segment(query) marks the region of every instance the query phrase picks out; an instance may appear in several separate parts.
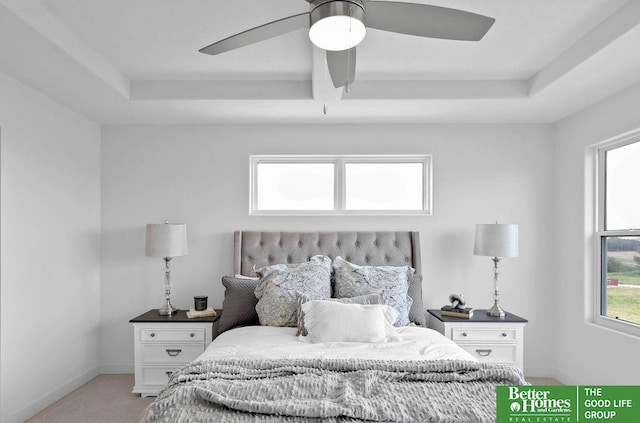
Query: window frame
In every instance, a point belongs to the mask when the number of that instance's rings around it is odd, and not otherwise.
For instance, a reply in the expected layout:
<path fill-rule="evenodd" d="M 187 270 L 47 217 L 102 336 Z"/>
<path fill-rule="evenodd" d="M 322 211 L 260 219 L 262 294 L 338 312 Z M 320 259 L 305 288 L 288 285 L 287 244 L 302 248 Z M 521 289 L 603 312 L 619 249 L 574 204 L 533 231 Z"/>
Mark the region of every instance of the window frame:
<path fill-rule="evenodd" d="M 595 202 L 594 242 L 595 246 L 595 275 L 592 310 L 594 323 L 600 326 L 634 336 L 640 337 L 640 323 L 634 323 L 602 315 L 606 307 L 606 288 L 607 258 L 604 246 L 607 237 L 635 236 L 640 237 L 640 228 L 608 230 L 606 228 L 606 152 L 632 144 L 640 142 L 640 131 L 626 135 L 616 138 L 600 145 L 595 148 L 595 194 L 594 198 Z"/>
<path fill-rule="evenodd" d="M 424 154 L 417 154 L 413 155 L 250 155 L 250 164 L 249 215 L 270 216 L 280 216 L 355 215 L 417 215 L 428 216 L 432 215 L 432 155 Z M 347 163 L 419 163 L 423 164 L 422 179 L 423 191 L 422 210 L 346 210 L 346 188 L 345 171 Z M 256 208 L 258 195 L 258 177 L 257 166 L 261 163 L 334 163 L 334 210 L 261 210 Z"/>

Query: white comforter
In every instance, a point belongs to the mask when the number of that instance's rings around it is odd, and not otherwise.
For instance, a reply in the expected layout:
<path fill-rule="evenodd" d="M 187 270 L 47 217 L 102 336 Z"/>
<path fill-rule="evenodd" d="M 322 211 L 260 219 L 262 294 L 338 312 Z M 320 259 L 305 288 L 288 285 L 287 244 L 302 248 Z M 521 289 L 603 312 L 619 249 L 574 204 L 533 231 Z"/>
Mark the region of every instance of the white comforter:
<path fill-rule="evenodd" d="M 383 343 L 364 343 L 332 342 L 312 344 L 303 337 L 295 337 L 296 328 L 284 327 L 250 326 L 233 329 L 217 337 L 198 358 L 200 360 L 233 357 L 244 358 L 355 358 L 397 360 L 436 360 L 440 359 L 477 361 L 477 360 L 453 342 L 434 330 L 415 326 L 397 328 L 398 341 Z"/>

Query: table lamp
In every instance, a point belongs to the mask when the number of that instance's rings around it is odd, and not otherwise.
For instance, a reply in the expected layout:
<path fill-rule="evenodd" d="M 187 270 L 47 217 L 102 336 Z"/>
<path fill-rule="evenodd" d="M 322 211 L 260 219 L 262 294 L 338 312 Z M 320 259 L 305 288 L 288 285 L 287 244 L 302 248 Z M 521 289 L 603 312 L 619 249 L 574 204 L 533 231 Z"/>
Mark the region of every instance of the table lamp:
<path fill-rule="evenodd" d="M 518 225 L 514 224 L 501 224 L 497 222 L 494 224 L 477 224 L 476 228 L 474 250 L 474 255 L 487 256 L 493 257 L 494 267 L 494 296 L 494 303 L 492 307 L 486 311 L 488 315 L 496 317 L 504 317 L 505 313 L 499 304 L 499 263 L 502 257 L 518 257 Z"/>
<path fill-rule="evenodd" d="M 165 263 L 165 305 L 158 310 L 159 315 L 171 315 L 179 311 L 170 304 L 171 287 L 171 283 L 170 262 L 173 257 L 183 256 L 188 254 L 186 224 L 180 223 L 170 223 L 166 220 L 164 224 L 146 224 L 146 255 L 152 257 L 160 257 L 164 259 Z"/>

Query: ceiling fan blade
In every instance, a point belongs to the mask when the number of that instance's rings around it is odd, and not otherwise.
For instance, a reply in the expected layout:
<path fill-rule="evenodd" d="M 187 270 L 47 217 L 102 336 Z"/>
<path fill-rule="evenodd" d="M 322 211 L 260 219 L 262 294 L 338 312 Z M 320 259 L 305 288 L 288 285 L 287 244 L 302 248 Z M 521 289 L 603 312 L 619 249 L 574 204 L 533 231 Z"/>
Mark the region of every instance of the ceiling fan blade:
<path fill-rule="evenodd" d="M 242 32 L 212 44 L 199 50 L 202 53 L 214 55 L 239 48 L 303 28 L 309 28 L 310 24 L 310 14 L 307 12 L 301 14 L 295 15 L 265 24 Z"/>
<path fill-rule="evenodd" d="M 348 50 L 334 51 L 327 50 L 326 53 L 327 63 L 332 81 L 335 88 L 337 88 L 351 84 L 355 81 L 356 57 L 356 48 L 354 47 Z"/>
<path fill-rule="evenodd" d="M 376 1 L 371 0 L 366 3 L 366 23 L 368 27 L 394 32 L 425 37 L 457 40 L 478 41 L 483 38 L 496 20 L 493 18 L 465 11 L 437 6 L 402 2 Z"/>

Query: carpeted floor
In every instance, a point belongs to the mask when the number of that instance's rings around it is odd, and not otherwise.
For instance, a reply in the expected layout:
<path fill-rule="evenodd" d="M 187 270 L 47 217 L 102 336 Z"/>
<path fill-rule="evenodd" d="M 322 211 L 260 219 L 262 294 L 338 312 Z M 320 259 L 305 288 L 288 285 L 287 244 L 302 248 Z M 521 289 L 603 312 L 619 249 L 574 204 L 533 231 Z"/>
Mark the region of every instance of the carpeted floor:
<path fill-rule="evenodd" d="M 152 402 L 154 398 L 141 398 L 136 394 L 132 394 L 131 390 L 134 384 L 134 376 L 129 374 L 120 375 L 100 375 L 42 411 L 30 419 L 25 423 L 136 423 L 140 421 L 148 404 Z M 535 385 L 554 385 L 559 383 L 553 379 L 544 378 L 526 378 L 529 382 Z"/>
<path fill-rule="evenodd" d="M 50 406 L 28 420 L 27 423 L 135 423 L 140 421 L 147 406 L 153 401 L 153 397 L 142 398 L 137 394 L 132 394 L 131 391 L 134 384 L 134 378 L 132 374 L 120 374 L 118 375 L 100 375 Z"/>

